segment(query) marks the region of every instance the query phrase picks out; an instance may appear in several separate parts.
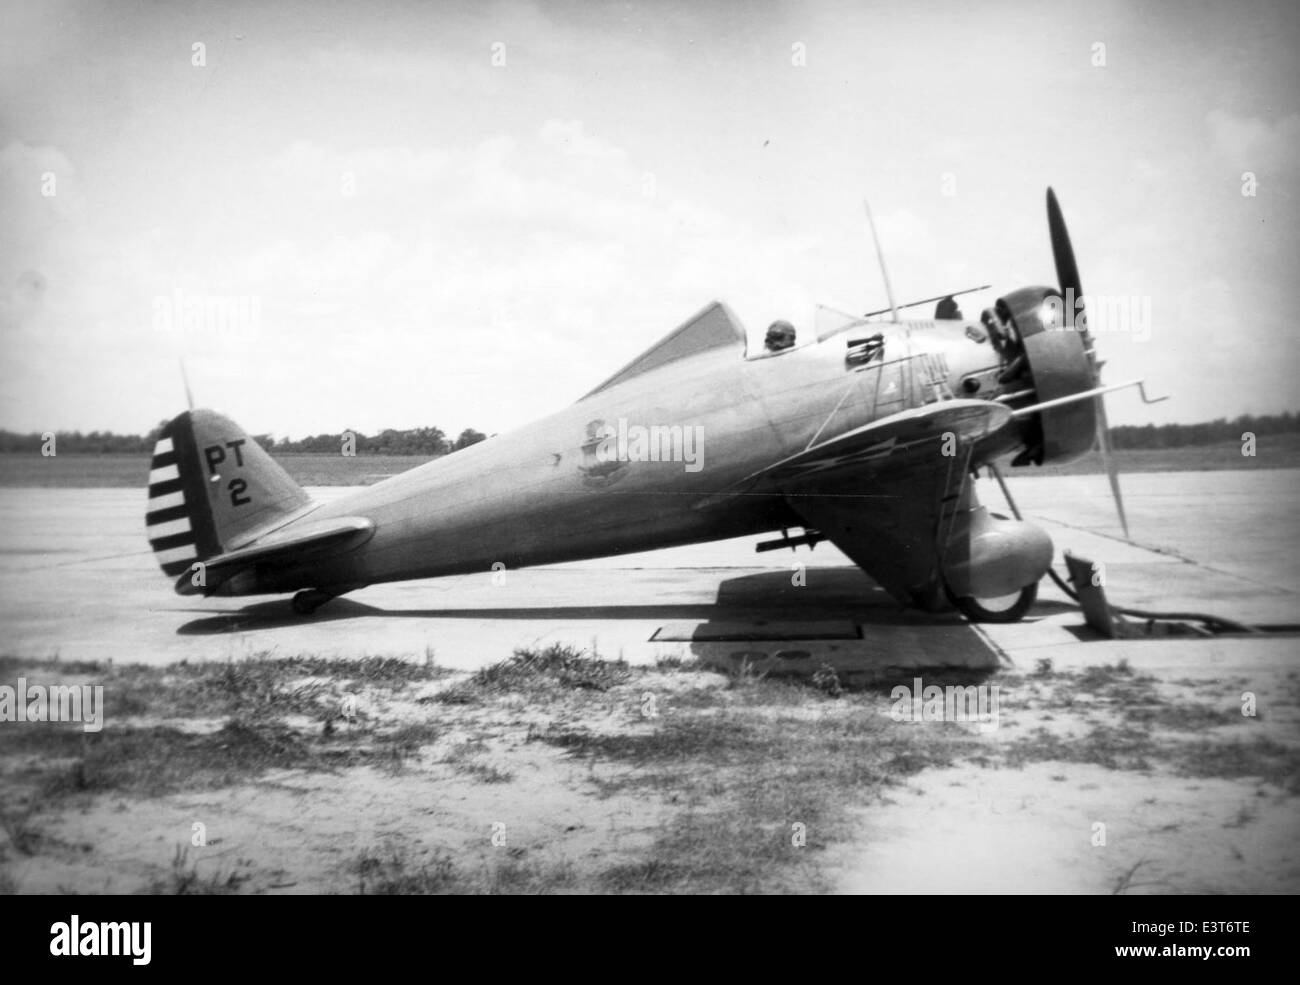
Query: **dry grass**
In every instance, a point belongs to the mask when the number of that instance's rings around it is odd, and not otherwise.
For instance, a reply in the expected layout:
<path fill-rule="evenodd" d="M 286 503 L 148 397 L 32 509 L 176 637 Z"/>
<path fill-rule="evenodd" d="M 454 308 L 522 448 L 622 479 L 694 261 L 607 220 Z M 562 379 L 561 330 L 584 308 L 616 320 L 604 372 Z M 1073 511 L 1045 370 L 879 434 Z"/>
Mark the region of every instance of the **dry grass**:
<path fill-rule="evenodd" d="M 986 736 L 960 723 L 899 723 L 890 718 L 889 684 L 854 690 L 825 672 L 801 679 L 763 677 L 744 667 L 725 678 L 682 660 L 636 668 L 563 646 L 517 653 L 473 674 L 452 677 L 428 662 L 376 658 L 338 662 L 258 655 L 248 661 L 153 668 L 5 661 L 0 670 L 34 680 L 105 684 L 107 721 L 102 733 L 39 723 L 0 730 L 0 774 L 9 792 L 0 815 L 7 841 L 0 856 L 0 888 L 16 886 L 7 863 L 67 854 L 50 828 L 66 811 L 84 809 L 107 795 L 129 804 L 184 793 L 246 788 L 266 777 L 348 776 L 365 767 L 394 783 L 461 784 L 499 804 L 524 796 L 527 764 L 555 763 L 573 803 L 631 805 L 636 837 L 619 850 L 601 845 L 568 855 L 562 834 L 541 851 L 537 844 L 455 851 L 421 838 L 379 840 L 353 854 L 336 889 L 369 893 L 718 892 L 821 891 L 831 887 L 827 850 L 854 840 L 859 810 L 888 799 L 921 771 L 960 764 L 1016 769 L 1035 762 L 1085 763 L 1148 774 L 1252 779 L 1300 794 L 1300 754 L 1293 746 L 1249 732 L 1249 720 L 1206 702 L 1165 699 L 1158 682 L 1121 663 L 1068 674 L 1043 663 L 1029 675 L 1002 674 L 992 681 L 1017 694 L 1016 708 L 1033 730 Z M 156 893 L 243 892 L 250 873 L 200 867 L 183 851 L 141 888 Z M 1045 725 L 1057 715 L 1079 725 L 1073 735 Z M 1243 805 L 1237 824 L 1249 825 L 1254 815 Z M 1131 873 L 1117 891 L 1137 886 Z"/>

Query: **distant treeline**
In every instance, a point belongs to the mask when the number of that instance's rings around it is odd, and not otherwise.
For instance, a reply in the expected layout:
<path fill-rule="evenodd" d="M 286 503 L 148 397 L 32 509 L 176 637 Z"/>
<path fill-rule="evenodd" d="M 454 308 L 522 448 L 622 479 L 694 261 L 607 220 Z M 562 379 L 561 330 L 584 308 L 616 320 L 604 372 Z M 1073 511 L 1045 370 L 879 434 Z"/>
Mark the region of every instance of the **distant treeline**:
<path fill-rule="evenodd" d="M 372 436 L 358 431 L 310 436 L 295 440 L 256 434 L 253 438 L 271 453 L 312 453 L 337 454 L 344 450 L 345 435 L 352 435 L 354 447 L 349 449 L 358 455 L 402 455 L 435 457 L 447 454 L 484 440 L 487 436 L 469 427 L 452 441 L 437 426 L 404 430 L 387 429 Z M 1258 436 L 1300 432 L 1300 414 L 1286 412 L 1279 415 L 1242 415 L 1230 421 L 1225 418 L 1203 423 L 1111 427 L 1112 445 L 1122 449 L 1151 449 L 1206 445 L 1239 440 L 1247 430 Z M 61 454 L 150 454 L 165 421 L 146 435 L 120 435 L 109 432 L 56 432 L 56 451 Z M 0 453 L 40 452 L 46 440 L 42 434 L 20 434 L 0 429 Z"/>
<path fill-rule="evenodd" d="M 262 435 L 251 436 L 264 448 L 273 453 L 294 453 L 298 452 L 336 454 L 346 451 L 359 455 L 401 455 L 435 457 L 448 454 L 484 440 L 488 436 L 472 428 L 466 429 L 453 441 L 437 426 L 404 430 L 387 429 L 374 435 L 367 435 L 359 431 L 315 435 L 296 440 Z M 109 432 L 54 432 L 56 454 L 150 454 L 166 421 L 161 423 L 146 435 L 122 435 Z M 44 434 L 20 434 L 0 429 L 0 453 L 40 453 L 47 441 Z"/>
<path fill-rule="evenodd" d="M 1232 441 L 1241 442 L 1243 432 L 1250 432 L 1258 436 L 1300 432 L 1300 416 L 1290 411 L 1278 415 L 1242 415 L 1230 421 L 1225 418 L 1199 424 L 1174 424 L 1112 427 L 1110 431 L 1113 447 L 1125 449 L 1151 449 L 1209 445 Z"/>

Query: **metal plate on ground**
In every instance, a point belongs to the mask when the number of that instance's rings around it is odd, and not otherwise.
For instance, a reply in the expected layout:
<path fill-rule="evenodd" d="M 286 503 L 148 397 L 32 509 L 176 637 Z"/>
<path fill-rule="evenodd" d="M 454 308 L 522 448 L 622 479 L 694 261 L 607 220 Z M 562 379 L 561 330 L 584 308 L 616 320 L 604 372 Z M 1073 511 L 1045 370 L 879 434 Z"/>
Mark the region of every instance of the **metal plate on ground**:
<path fill-rule="evenodd" d="M 970 623 L 950 622 L 924 625 L 861 624 L 861 638 L 832 640 L 691 640 L 688 655 L 706 666 L 729 674 L 745 668 L 759 674 L 786 675 L 810 675 L 832 669 L 843 684 L 867 684 L 904 679 L 909 682 L 919 673 L 929 680 L 966 679 L 969 675 L 989 673 L 999 665 L 998 654 Z"/>

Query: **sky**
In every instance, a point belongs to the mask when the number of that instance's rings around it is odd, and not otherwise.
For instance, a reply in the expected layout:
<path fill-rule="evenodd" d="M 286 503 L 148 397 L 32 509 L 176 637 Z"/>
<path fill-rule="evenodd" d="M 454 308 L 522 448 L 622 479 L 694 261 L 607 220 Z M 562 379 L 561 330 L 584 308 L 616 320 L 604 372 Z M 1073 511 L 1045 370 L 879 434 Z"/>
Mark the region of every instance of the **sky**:
<path fill-rule="evenodd" d="M 250 432 L 283 436 L 424 426 L 502 432 L 569 404 L 715 298 L 726 301 L 756 336 L 776 317 L 810 333 L 815 303 L 860 311 L 888 304 L 862 208 L 869 198 L 898 302 L 988 283 L 993 289 L 963 300 L 968 315 L 1018 286 L 1054 283 L 1043 192 L 1051 184 L 1062 202 L 1086 289 L 1138 317 L 1096 332 L 1108 382 L 1144 376 L 1166 403 L 1144 406 L 1134 390 L 1108 397 L 1111 424 L 1199 420 L 1300 409 L 1300 344 L 1287 290 L 1299 271 L 1300 5 L 1289 3 L 666 2 L 602 3 L 16 3 L 0 0 L 0 427 L 18 431 L 99 430 L 142 433 L 185 407 L 182 359 L 197 403 L 222 410 Z"/>

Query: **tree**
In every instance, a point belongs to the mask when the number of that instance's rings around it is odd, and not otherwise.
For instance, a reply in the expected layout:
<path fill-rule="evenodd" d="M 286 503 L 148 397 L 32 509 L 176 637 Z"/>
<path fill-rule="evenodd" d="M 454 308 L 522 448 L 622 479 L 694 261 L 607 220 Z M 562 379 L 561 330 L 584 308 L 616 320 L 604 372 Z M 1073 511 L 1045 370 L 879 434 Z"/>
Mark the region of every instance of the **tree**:
<path fill-rule="evenodd" d="M 487 435 L 472 428 L 465 428 L 461 433 L 452 446 L 452 451 L 457 451 L 487 439 Z"/>

